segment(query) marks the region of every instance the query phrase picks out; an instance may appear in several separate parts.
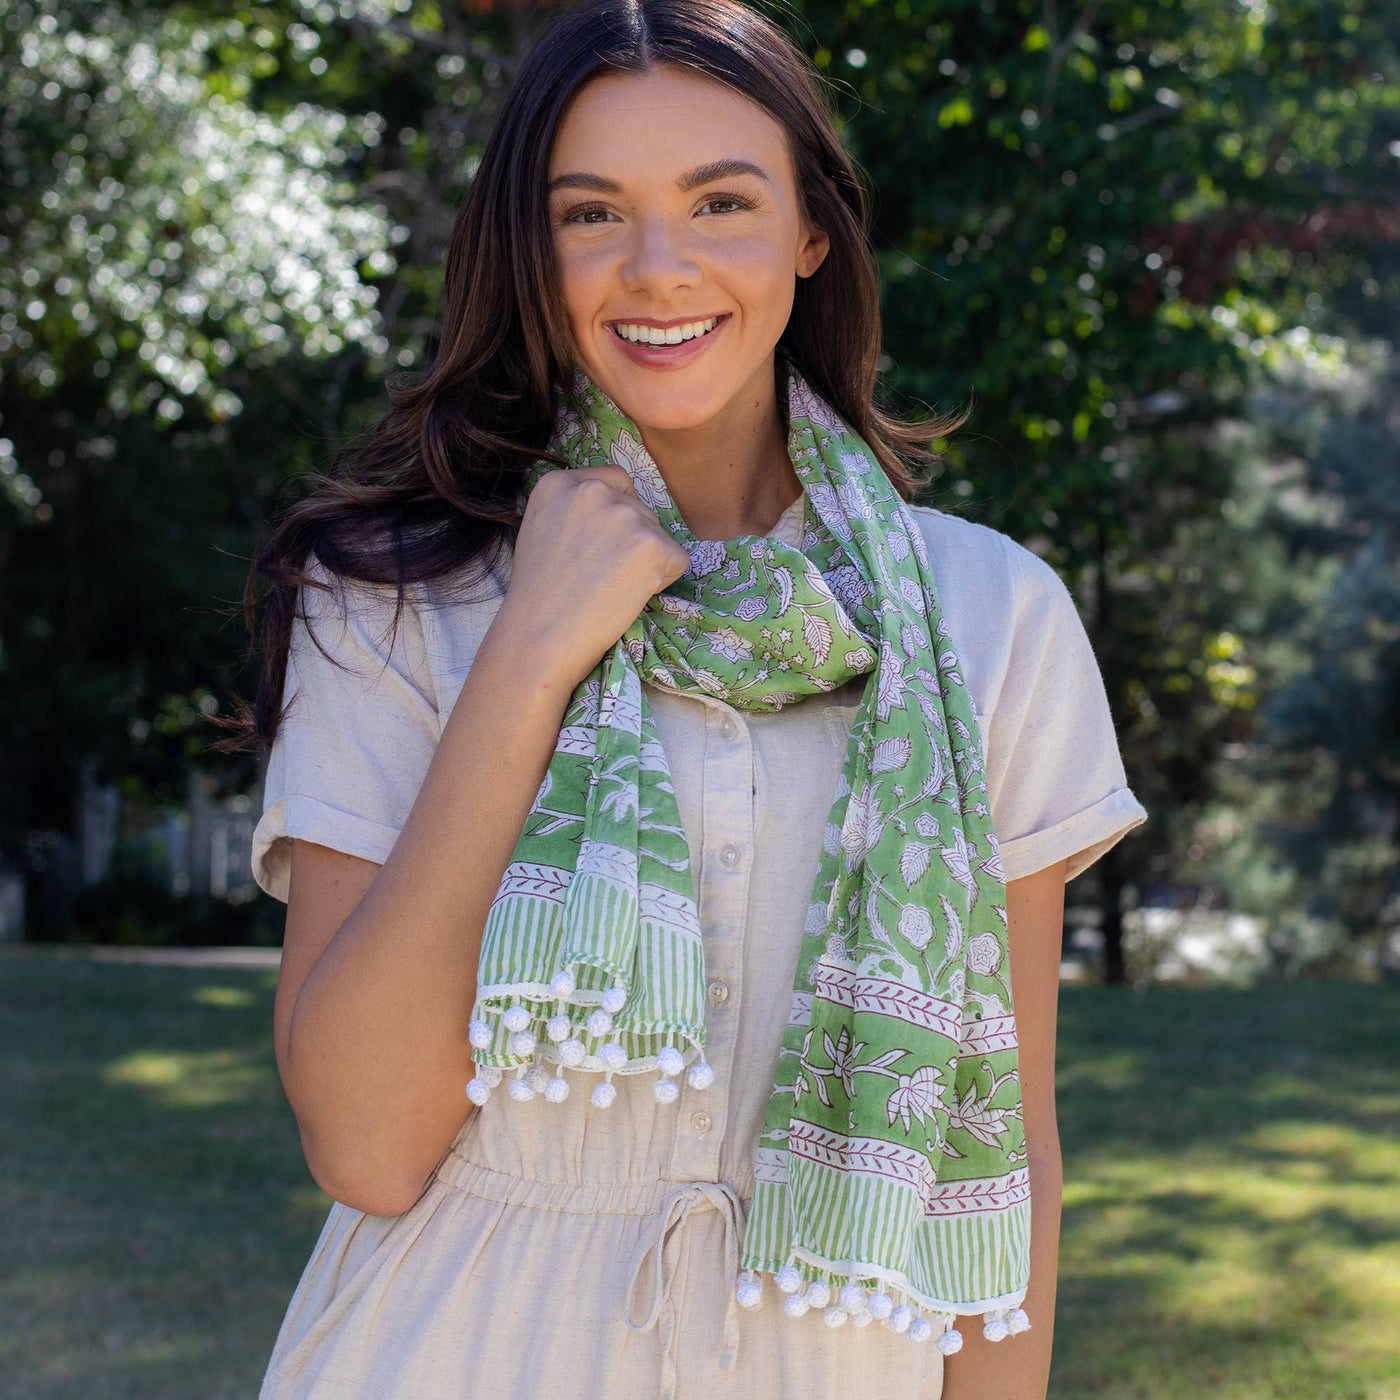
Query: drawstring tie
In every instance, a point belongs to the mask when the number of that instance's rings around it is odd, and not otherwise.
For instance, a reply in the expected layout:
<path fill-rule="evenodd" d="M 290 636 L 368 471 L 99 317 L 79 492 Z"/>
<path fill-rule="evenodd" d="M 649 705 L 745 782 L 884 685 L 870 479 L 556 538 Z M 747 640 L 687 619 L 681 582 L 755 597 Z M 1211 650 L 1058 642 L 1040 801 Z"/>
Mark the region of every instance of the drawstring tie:
<path fill-rule="evenodd" d="M 673 1400 L 676 1382 L 674 1306 L 663 1313 L 663 1301 L 667 1300 L 675 1269 L 665 1267 L 665 1245 L 673 1229 L 680 1227 L 694 1207 L 711 1204 L 723 1215 L 727 1278 L 733 1278 L 738 1270 L 740 1243 L 744 1225 L 744 1211 L 741 1199 L 731 1186 L 720 1182 L 695 1181 L 681 1184 L 669 1194 L 648 1225 L 635 1258 L 627 1291 L 626 1322 L 633 1331 L 647 1331 L 660 1322 L 664 1362 L 660 1400 Z M 723 1345 L 719 1363 L 722 1370 L 734 1369 L 738 1343 L 737 1305 L 734 1288 L 726 1287 L 728 1298 L 724 1322 Z M 640 1323 L 633 1318 L 633 1294 L 644 1264 L 654 1251 L 654 1282 L 650 1310 Z"/>

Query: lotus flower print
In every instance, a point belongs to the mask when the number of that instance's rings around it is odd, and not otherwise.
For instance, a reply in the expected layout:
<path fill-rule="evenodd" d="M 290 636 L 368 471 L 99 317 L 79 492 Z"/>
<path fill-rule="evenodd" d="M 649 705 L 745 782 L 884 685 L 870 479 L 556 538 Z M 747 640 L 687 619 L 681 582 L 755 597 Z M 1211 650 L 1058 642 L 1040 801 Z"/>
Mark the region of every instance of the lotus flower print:
<path fill-rule="evenodd" d="M 902 1121 L 906 1134 L 912 1130 L 912 1120 L 917 1120 L 922 1124 L 939 1103 L 939 1083 L 936 1070 L 932 1066 L 924 1065 L 915 1070 L 913 1074 L 899 1076 L 897 1088 L 890 1094 L 887 1104 L 890 1126 L 897 1118 Z"/>

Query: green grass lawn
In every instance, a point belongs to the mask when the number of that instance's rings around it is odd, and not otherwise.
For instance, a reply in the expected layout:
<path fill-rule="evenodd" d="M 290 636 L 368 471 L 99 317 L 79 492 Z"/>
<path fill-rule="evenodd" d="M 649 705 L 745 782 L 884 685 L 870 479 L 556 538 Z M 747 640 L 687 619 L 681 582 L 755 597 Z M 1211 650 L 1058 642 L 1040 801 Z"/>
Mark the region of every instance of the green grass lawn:
<path fill-rule="evenodd" d="M 1400 988 L 1375 984 L 1228 990 L 1062 988 L 1058 1092 L 1066 1180 L 1052 1400 L 1400 1400 Z M 22 1400 L 253 1400 L 284 1309 L 330 1204 L 308 1176 L 273 1063 L 270 1022 L 275 973 L 89 963 L 24 948 L 0 950 L 0 1338 L 0 1394 Z"/>

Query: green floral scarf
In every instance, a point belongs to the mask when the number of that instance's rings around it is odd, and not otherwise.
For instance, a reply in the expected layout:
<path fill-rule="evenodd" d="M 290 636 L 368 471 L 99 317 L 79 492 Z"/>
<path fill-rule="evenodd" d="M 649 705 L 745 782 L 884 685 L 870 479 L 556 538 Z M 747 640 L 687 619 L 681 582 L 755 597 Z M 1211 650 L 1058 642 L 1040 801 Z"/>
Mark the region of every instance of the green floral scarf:
<path fill-rule="evenodd" d="M 691 557 L 688 572 L 655 597 L 570 698 L 555 751 L 485 925 L 470 1037 L 478 1072 L 466 1092 L 480 1106 L 507 1074 L 510 1099 L 560 1102 L 570 1094 L 570 1070 L 592 1075 L 591 1103 L 601 1110 L 615 1099 L 614 1074 L 650 1073 L 659 1103 L 706 1090 L 715 1076 L 705 1057 L 704 954 L 687 840 L 642 681 L 681 693 L 706 693 L 740 709 L 774 711 L 869 672 L 831 812 L 798 957 L 797 978 L 755 1164 L 756 1185 L 745 1223 L 737 1303 L 751 1308 L 762 1300 L 761 1272 L 773 1273 L 791 1316 L 820 1307 L 828 1324 L 881 1322 L 889 1329 L 957 1351 L 954 1315 L 980 1313 L 991 1340 L 1027 1329 L 1030 1199 L 1009 966 L 1004 877 L 990 815 L 976 718 L 940 611 L 922 533 L 866 444 L 787 363 L 788 451 L 805 491 L 803 549 L 771 537 L 699 542 L 686 527 L 633 421 L 582 372 L 560 396 L 552 452 L 573 467 L 617 464 Z M 530 469 L 525 493 L 554 465 L 542 460 Z"/>

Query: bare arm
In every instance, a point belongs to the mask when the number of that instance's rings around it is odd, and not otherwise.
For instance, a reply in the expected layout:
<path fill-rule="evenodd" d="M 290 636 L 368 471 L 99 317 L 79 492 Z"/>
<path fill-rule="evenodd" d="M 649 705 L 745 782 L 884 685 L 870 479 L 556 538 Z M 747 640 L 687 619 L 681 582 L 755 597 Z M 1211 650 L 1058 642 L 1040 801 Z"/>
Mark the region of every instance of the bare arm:
<path fill-rule="evenodd" d="M 312 1174 L 329 1195 L 370 1214 L 395 1215 L 410 1207 L 471 1111 L 463 1089 L 472 1072 L 468 1029 L 485 918 L 544 776 L 573 690 L 641 610 L 647 598 L 683 573 L 689 559 L 636 496 L 622 467 L 600 467 L 552 473 L 532 493 L 516 546 L 510 588 L 475 658 L 397 841 L 382 867 L 303 841 L 294 841 L 284 954 L 273 1018 L 278 1066 Z"/>
<path fill-rule="evenodd" d="M 1032 1323 L 1031 1330 L 990 1343 L 982 1336 L 980 1317 L 961 1317 L 956 1323 L 965 1341 L 961 1350 L 946 1360 L 942 1400 L 1046 1400 L 1052 1351 L 1061 1214 L 1062 1168 L 1055 1103 L 1055 1047 L 1066 862 L 1061 862 L 1006 885 L 1013 1005 L 1017 1026 L 1019 1067 L 1032 1200 L 1030 1276 L 1024 1307 Z"/>

